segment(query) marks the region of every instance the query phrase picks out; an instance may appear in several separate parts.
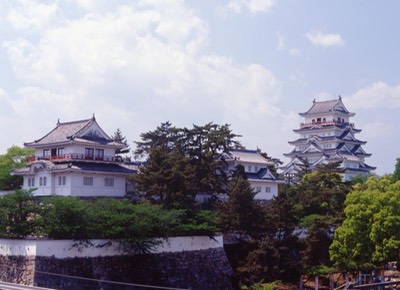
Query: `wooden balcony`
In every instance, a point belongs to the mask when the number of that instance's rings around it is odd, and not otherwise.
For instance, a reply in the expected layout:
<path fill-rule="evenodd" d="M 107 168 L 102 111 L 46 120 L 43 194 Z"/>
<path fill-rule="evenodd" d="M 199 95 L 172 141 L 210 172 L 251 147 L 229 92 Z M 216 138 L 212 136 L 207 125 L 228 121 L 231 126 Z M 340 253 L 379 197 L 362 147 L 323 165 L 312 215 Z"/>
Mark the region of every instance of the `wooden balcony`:
<path fill-rule="evenodd" d="M 30 163 L 42 160 L 50 161 L 54 162 L 69 161 L 91 161 L 106 162 L 110 162 L 117 163 L 122 162 L 122 160 L 120 156 L 102 156 L 98 157 L 94 156 L 88 156 L 84 154 L 80 154 L 72 153 L 71 154 L 67 154 L 50 156 L 31 156 L 26 158 L 27 162 Z"/>

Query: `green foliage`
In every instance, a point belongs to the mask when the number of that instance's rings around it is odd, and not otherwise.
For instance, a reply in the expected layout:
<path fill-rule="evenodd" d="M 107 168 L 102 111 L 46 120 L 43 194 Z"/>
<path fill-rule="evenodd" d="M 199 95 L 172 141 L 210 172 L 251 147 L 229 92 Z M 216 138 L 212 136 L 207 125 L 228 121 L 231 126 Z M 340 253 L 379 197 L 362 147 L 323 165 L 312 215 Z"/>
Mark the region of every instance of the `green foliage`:
<path fill-rule="evenodd" d="M 276 288 L 279 282 L 280 281 L 275 281 L 267 284 L 262 282 L 258 282 L 250 286 L 247 286 L 243 285 L 239 288 L 242 290 L 271 290 L 278 289 Z"/>
<path fill-rule="evenodd" d="M 44 199 L 43 204 L 43 209 L 41 217 L 41 221 L 44 233 L 50 238 L 55 239 L 73 239 L 78 240 L 90 238 L 89 226 L 90 226 L 89 204 L 74 197 L 49 197 Z"/>
<path fill-rule="evenodd" d="M 111 137 L 115 142 L 123 144 L 127 146 L 129 146 L 128 145 L 127 138 L 123 135 L 121 130 L 118 127 L 117 129 Z M 128 147 L 124 149 L 117 149 L 116 154 L 124 154 L 129 153 L 130 149 L 129 147 Z M 130 158 L 126 158 L 128 159 L 127 161 L 129 161 Z"/>
<path fill-rule="evenodd" d="M 207 210 L 197 210 L 193 211 L 189 210 L 175 210 L 171 212 L 175 214 L 175 223 L 171 230 L 171 235 L 178 236 L 192 236 L 196 235 L 213 237 L 218 230 L 215 213 L 211 211 Z"/>
<path fill-rule="evenodd" d="M 0 236 L 3 238 L 24 238 L 31 235 L 35 235 L 38 231 L 39 222 L 38 221 L 40 210 L 33 198 L 31 191 L 17 190 L 14 193 L 5 195 L 0 198 Z"/>
<path fill-rule="evenodd" d="M 188 181 L 190 176 L 190 189 L 194 188 L 194 192 L 201 192 L 213 195 L 224 191 L 227 181 L 227 177 L 222 169 L 224 164 L 219 157 L 233 148 L 237 148 L 241 147 L 240 143 L 234 139 L 239 136 L 231 132 L 228 124 L 220 125 L 209 123 L 202 126 L 193 125 L 193 129 L 173 127 L 171 123 L 167 122 L 162 124 L 153 131 L 146 132 L 141 134 L 141 141 L 135 142 L 137 146 L 135 153 L 136 157 L 148 156 L 149 159 L 145 167 L 150 166 L 154 166 L 152 153 L 156 150 L 158 166 L 163 169 L 163 160 L 165 159 L 168 167 L 171 163 L 171 158 L 167 157 L 170 153 L 175 155 L 172 159 L 178 158 L 181 161 L 188 162 L 192 168 L 193 174 L 188 175 L 187 179 Z M 160 169 L 159 174 L 153 174 L 153 179 L 159 180 L 164 178 L 159 175 L 165 171 Z M 140 179 L 145 177 L 139 174 L 137 182 L 140 183 Z M 169 190 L 164 183 L 162 190 L 167 191 Z M 179 187 L 172 184 L 168 184 L 170 186 Z M 190 196 L 191 191 L 187 192 Z"/>
<path fill-rule="evenodd" d="M 346 217 L 341 226 L 336 230 L 333 243 L 330 248 L 330 255 L 336 266 L 341 269 L 362 269 L 374 267 L 378 267 L 389 261 L 399 261 L 400 239 L 400 182 L 392 183 L 392 178 L 388 175 L 380 178 L 370 177 L 366 183 L 356 185 L 351 193 L 347 196 L 345 212 Z"/>
<path fill-rule="evenodd" d="M 400 158 L 397 158 L 396 160 L 395 169 L 392 175 L 391 182 L 392 180 L 392 184 L 393 183 L 400 180 Z"/>
<path fill-rule="evenodd" d="M 26 165 L 25 158 L 34 154 L 34 149 L 29 149 L 21 148 L 17 146 L 13 146 L 8 148 L 6 154 L 0 156 L 0 190 L 12 190 L 19 189 L 22 185 L 23 180 L 21 176 L 14 176 L 10 174 L 13 169 L 22 168 Z"/>
<path fill-rule="evenodd" d="M 208 211 L 197 211 L 190 214 L 184 210 L 165 210 L 160 205 L 140 204 L 133 204 L 125 199 L 120 200 L 108 198 L 103 198 L 90 202 L 85 201 L 72 197 L 51 197 L 43 199 L 43 213 L 41 217 L 42 232 L 50 238 L 57 239 L 73 239 L 77 240 L 106 239 L 118 241 L 125 252 L 147 252 L 167 237 L 181 235 L 203 235 L 214 236 L 217 230 L 214 215 Z"/>
<path fill-rule="evenodd" d="M 254 199 L 256 193 L 251 187 L 244 173 L 243 166 L 238 166 L 230 181 L 230 187 L 228 193 L 228 201 L 220 205 L 219 214 L 219 223 L 221 230 L 225 233 L 235 233 L 242 236 L 251 235 L 256 235 L 261 232 L 265 222 L 264 212 L 262 208 Z"/>
<path fill-rule="evenodd" d="M 342 222 L 344 218 L 343 210 L 346 197 L 351 188 L 351 185 L 342 181 L 341 169 L 339 167 L 340 163 L 332 163 L 324 166 L 313 172 L 305 174 L 300 183 L 293 186 L 292 190 L 298 193 L 294 197 L 295 201 L 294 208 L 295 213 L 299 222 L 298 225 L 305 237 L 301 240 L 303 249 L 301 251 L 303 272 L 307 272 L 317 268 L 331 267 L 331 263 L 329 255 L 329 248 L 333 239 L 333 232 Z"/>
<path fill-rule="evenodd" d="M 168 152 L 161 148 L 155 147 L 150 153 L 146 166 L 143 167 L 140 172 L 133 177 L 138 191 L 144 193 L 147 199 L 160 204 L 165 208 L 193 208 L 195 199 L 196 189 L 193 183 L 195 176 L 195 169 L 190 163 L 189 159 L 177 151 Z"/>

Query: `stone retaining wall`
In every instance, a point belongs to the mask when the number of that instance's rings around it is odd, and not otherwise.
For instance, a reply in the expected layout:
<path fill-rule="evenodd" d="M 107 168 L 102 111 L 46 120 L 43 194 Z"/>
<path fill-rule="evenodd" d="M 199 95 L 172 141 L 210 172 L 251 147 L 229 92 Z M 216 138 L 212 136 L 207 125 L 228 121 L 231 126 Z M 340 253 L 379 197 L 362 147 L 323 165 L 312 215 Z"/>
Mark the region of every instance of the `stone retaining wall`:
<path fill-rule="evenodd" d="M 120 283 L 138 284 L 187 289 L 232 289 L 233 272 L 222 246 L 222 237 L 214 241 L 204 237 L 184 237 L 165 244 L 157 249 L 154 253 L 150 254 L 123 255 L 109 251 L 107 255 L 87 255 L 86 249 L 72 250 L 80 255 L 65 254 L 72 248 L 62 247 L 56 243 L 52 243 L 53 247 L 48 247 L 46 255 L 44 255 L 46 248 L 42 245 L 35 249 L 30 242 L 18 244 L 14 241 L 7 246 L 4 240 L 0 240 L 0 280 L 57 289 L 74 290 L 85 290 L 98 289 L 109 290 L 152 289 L 150 288 L 128 286 Z M 42 255 L 30 255 L 35 251 L 42 253 Z M 107 281 L 116 281 L 120 284 L 111 283 Z M 19 252 L 26 255 L 14 255 Z M 2 250 L 9 254 L 3 255 Z"/>

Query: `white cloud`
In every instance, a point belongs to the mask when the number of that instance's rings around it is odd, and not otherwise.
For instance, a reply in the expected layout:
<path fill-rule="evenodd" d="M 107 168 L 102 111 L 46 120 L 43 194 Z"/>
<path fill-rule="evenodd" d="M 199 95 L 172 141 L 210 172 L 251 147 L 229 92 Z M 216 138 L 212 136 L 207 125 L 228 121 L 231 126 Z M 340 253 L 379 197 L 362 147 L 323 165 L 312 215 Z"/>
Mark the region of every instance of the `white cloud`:
<path fill-rule="evenodd" d="M 228 10 L 234 12 L 232 13 L 238 14 L 242 12 L 243 10 L 247 10 L 251 13 L 254 14 L 266 12 L 270 12 L 277 4 L 277 0 L 231 0 L 226 6 Z"/>
<path fill-rule="evenodd" d="M 56 3 L 50 4 L 37 3 L 36 1 L 30 0 L 17 0 L 15 6 L 11 6 L 11 7 L 7 14 L 7 19 L 13 27 L 17 30 L 32 30 L 41 29 L 45 26 L 51 21 L 55 20 L 57 9 Z"/>
<path fill-rule="evenodd" d="M 297 56 L 301 54 L 301 50 L 295 47 L 290 49 L 289 50 L 289 54 L 293 56 Z"/>
<path fill-rule="evenodd" d="M 395 126 L 391 123 L 379 121 L 369 123 L 364 126 L 363 127 L 363 135 L 366 140 L 372 140 L 376 139 L 380 140 L 383 138 L 391 137 L 395 132 Z"/>
<path fill-rule="evenodd" d="M 277 37 L 277 47 L 276 45 L 278 51 L 284 50 L 286 47 L 285 43 L 285 39 L 283 35 L 279 32 L 276 33 Z"/>
<path fill-rule="evenodd" d="M 169 120 L 178 126 L 189 126 L 213 121 L 217 123 L 231 123 L 233 131 L 244 135 L 243 142 L 249 146 L 259 146 L 268 150 L 264 143 L 266 135 L 274 136 L 267 145 L 286 143 L 286 130 L 282 129 L 282 122 L 296 118 L 296 114 L 285 115 L 276 107 L 280 94 L 280 82 L 269 70 L 258 64 L 237 64 L 225 56 L 205 53 L 208 43 L 208 26 L 194 11 L 188 8 L 180 1 L 171 1 L 168 5 L 151 1 L 142 1 L 135 5 L 111 5 L 106 9 L 107 2 L 82 0 L 79 7 L 84 10 L 83 14 L 69 18 L 61 18 L 53 26 L 37 25 L 37 38 L 25 38 L 21 36 L 3 43 L 16 77 L 24 83 L 24 87 L 12 92 L 0 94 L 0 102 L 6 102 L 14 112 L 13 119 L 3 120 L 1 124 L 18 123 L 15 132 L 9 133 L 15 137 L 30 141 L 48 132 L 60 117 L 61 121 L 89 118 L 94 112 L 100 124 L 110 135 L 119 127 L 130 141 L 138 139 L 141 132 L 154 129 L 161 122 Z M 263 132 L 257 124 L 263 124 Z"/>
<path fill-rule="evenodd" d="M 352 107 L 356 108 L 367 109 L 374 109 L 378 108 L 387 107 L 391 108 L 396 107 L 396 108 L 400 107 L 400 85 L 391 86 L 385 83 L 386 82 L 379 81 L 365 87 L 359 90 L 352 95 L 346 97 L 346 103 L 349 103 Z"/>
<path fill-rule="evenodd" d="M 320 31 L 315 31 L 313 32 L 307 33 L 306 36 L 313 45 L 318 46 L 328 47 L 333 46 L 343 46 L 345 43 L 340 34 L 327 33 L 323 33 Z"/>

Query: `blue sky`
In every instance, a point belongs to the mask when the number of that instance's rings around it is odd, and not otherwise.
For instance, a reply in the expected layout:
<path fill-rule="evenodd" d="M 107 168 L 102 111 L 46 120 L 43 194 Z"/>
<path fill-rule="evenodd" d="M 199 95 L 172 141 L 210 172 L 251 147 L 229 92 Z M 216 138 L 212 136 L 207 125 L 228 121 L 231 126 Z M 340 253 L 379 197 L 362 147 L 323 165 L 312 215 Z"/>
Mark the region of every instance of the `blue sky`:
<path fill-rule="evenodd" d="M 260 148 L 272 156 L 288 162 L 283 155 L 293 149 L 287 142 L 298 137 L 292 132 L 302 121 L 298 113 L 308 110 L 314 98 L 324 100 L 336 98 L 340 94 L 346 107 L 357 114 L 353 120 L 357 127 L 363 130 L 357 137 L 368 142 L 364 149 L 373 155 L 366 163 L 378 167 L 377 174 L 391 173 L 400 154 L 399 122 L 400 94 L 399 17 L 400 1 L 329 1 L 229 0 L 189 1 L 145 0 L 141 1 L 117 0 L 54 0 L 42 1 L 20 0 L 16 1 L 0 0 L 0 152 L 5 152 L 8 147 L 40 138 L 54 127 L 58 119 L 68 121 L 90 118 L 94 112 L 100 125 L 110 135 L 119 127 L 131 143 L 139 138 L 140 133 L 153 129 L 162 122 L 169 121 L 178 126 L 202 125 L 210 121 L 230 124 L 234 132 L 243 135 L 241 142 L 249 149 Z"/>

